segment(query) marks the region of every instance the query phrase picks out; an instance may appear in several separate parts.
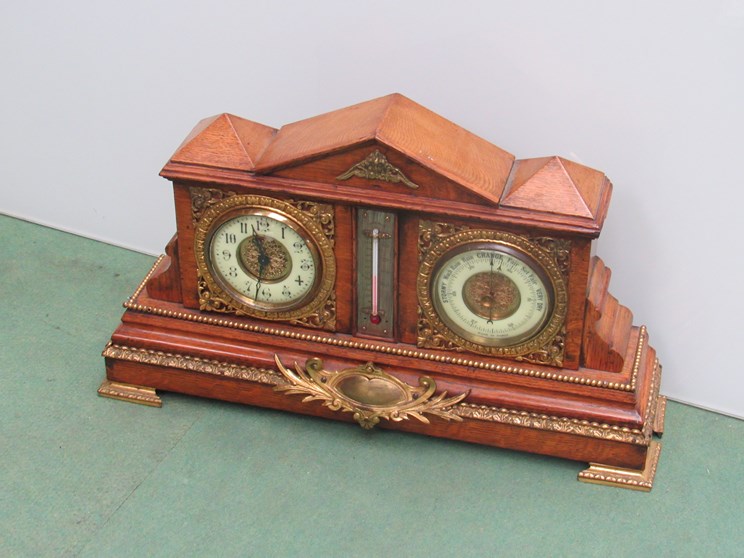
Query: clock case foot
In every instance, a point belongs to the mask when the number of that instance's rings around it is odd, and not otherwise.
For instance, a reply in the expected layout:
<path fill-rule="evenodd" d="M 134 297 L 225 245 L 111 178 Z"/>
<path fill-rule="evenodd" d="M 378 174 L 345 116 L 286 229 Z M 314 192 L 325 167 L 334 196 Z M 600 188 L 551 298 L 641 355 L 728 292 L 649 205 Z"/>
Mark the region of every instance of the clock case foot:
<path fill-rule="evenodd" d="M 512 366 L 513 362 L 492 359 L 494 369 L 479 369 L 470 362 L 454 366 L 445 352 L 413 351 L 391 343 L 370 344 L 341 336 L 288 327 L 256 326 L 257 322 L 237 317 L 208 316 L 177 303 L 151 298 L 145 286 L 148 278 L 170 264 L 162 257 L 126 306 L 122 321 L 104 351 L 107 379 L 98 391 L 102 396 L 159 407 L 162 403 L 155 390 L 169 391 L 345 421 L 354 421 L 354 412 L 344 412 L 311 396 L 287 389 L 287 380 L 277 364 L 300 368 L 319 358 L 327 370 L 346 371 L 373 363 L 388 375 L 412 387 L 420 383 L 423 373 L 435 382 L 437 394 L 447 393 L 449 398 L 467 394 L 446 410 L 443 416 L 410 414 L 403 418 L 393 412 L 375 425 L 386 428 L 587 462 L 592 465 L 579 475 L 580 480 L 642 490 L 651 488 L 660 446 L 655 437 L 663 431 L 665 400 L 658 392 L 662 370 L 644 327 L 633 327 L 623 370 L 618 373 L 591 369 L 563 370 L 537 365 Z"/>
<path fill-rule="evenodd" d="M 652 441 L 649 447 L 644 467 L 639 470 L 627 469 L 594 463 L 590 463 L 589 467 L 579 473 L 578 480 L 584 482 L 648 492 L 652 489 L 662 445 L 657 441 Z"/>
<path fill-rule="evenodd" d="M 98 389 L 98 394 L 103 397 L 115 399 L 147 406 L 158 407 L 162 407 L 162 400 L 156 393 L 155 388 L 142 386 L 104 380 Z"/>

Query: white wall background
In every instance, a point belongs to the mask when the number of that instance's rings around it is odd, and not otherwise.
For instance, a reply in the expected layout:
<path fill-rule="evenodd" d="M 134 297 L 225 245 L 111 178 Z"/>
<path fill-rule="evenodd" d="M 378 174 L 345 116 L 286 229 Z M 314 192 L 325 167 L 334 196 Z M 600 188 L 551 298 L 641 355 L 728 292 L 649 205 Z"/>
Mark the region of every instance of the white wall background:
<path fill-rule="evenodd" d="M 144 252 L 159 253 L 175 229 L 170 186 L 156 174 L 198 119 L 226 111 L 269 125 L 279 125 L 397 91 L 522 158 L 558 154 L 606 172 L 616 187 L 598 252 L 614 272 L 610 290 L 646 325 L 665 366 L 663 392 L 676 399 L 744 418 L 744 366 L 742 241 L 744 93 L 744 0 L 583 2 L 542 0 L 517 2 L 416 0 L 334 1 L 182 0 L 117 2 L 70 0 L 63 2 L 4 2 L 0 8 L 0 211 Z"/>

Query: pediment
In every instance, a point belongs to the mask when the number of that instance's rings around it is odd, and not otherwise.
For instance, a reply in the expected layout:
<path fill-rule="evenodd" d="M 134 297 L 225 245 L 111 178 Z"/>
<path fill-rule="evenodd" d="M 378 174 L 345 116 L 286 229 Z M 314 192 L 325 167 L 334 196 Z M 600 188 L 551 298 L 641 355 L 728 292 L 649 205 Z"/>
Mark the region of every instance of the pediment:
<path fill-rule="evenodd" d="M 382 153 L 396 167 L 396 160 L 402 169 L 417 174 L 429 174 L 421 177 L 422 182 L 446 183 L 458 186 L 467 194 L 497 205 L 514 161 L 514 156 L 399 94 L 394 94 L 281 127 L 255 167 L 258 173 L 298 177 L 297 168 L 331 166 L 335 163 L 348 162 L 349 166 L 330 178 L 335 178 L 376 151 Z M 364 156 L 355 162 L 348 153 Z"/>

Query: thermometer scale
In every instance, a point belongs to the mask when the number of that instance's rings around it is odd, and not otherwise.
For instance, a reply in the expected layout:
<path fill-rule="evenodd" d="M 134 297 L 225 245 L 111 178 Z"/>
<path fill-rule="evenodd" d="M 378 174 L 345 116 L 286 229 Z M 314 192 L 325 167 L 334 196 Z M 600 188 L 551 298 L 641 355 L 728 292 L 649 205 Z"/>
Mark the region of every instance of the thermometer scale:
<path fill-rule="evenodd" d="M 392 339 L 395 307 L 394 281 L 395 277 L 395 237 L 396 219 L 393 213 L 368 209 L 360 209 L 357 213 L 356 257 L 357 305 L 357 330 L 359 334 Z"/>

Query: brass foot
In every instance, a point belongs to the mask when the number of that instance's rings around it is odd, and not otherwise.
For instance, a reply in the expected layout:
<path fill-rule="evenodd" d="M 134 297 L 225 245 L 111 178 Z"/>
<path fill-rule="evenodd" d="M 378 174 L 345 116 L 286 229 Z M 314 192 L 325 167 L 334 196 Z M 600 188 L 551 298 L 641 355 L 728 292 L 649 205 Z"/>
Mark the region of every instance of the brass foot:
<path fill-rule="evenodd" d="M 161 398 L 156 394 L 156 390 L 152 388 L 104 380 L 98 390 L 98 394 L 101 396 L 144 405 L 156 407 L 161 407 L 162 403 Z"/>
<path fill-rule="evenodd" d="M 648 492 L 652 489 L 658 461 L 662 445 L 656 441 L 652 441 L 649 447 L 644 468 L 640 470 L 627 469 L 603 465 L 591 462 L 589 468 L 579 473 L 578 480 L 584 482 L 613 486 Z"/>

